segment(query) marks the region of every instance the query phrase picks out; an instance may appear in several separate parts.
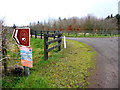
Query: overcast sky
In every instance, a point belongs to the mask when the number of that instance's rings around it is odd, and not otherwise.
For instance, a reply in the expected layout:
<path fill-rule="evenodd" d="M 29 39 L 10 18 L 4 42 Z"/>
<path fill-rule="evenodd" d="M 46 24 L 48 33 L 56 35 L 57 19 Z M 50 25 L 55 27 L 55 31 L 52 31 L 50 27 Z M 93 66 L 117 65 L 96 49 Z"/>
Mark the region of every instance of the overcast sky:
<path fill-rule="evenodd" d="M 111 14 L 114 16 L 117 14 L 118 14 L 118 1 L 120 1 L 120 0 L 0 0 L 0 18 L 4 18 L 6 25 L 12 26 L 14 23 L 19 26 L 24 25 L 29 25 L 30 22 L 34 22 L 48 20 L 48 18 L 53 18 L 58 19 L 58 17 L 65 18 L 67 18 L 75 16 L 80 17 L 87 16 L 88 14 L 92 14 L 97 17 L 100 18 L 104 18 Z"/>

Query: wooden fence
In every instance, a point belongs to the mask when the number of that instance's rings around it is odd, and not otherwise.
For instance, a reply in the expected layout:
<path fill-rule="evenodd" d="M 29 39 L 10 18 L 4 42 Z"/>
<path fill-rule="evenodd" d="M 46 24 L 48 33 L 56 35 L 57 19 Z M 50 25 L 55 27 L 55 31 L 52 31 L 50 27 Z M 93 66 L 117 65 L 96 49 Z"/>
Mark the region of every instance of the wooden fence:
<path fill-rule="evenodd" d="M 32 30 L 31 28 L 31 36 L 32 38 L 34 34 L 35 38 L 38 38 L 39 35 L 40 39 L 43 39 L 44 37 L 44 59 L 47 60 L 48 60 L 48 52 L 49 52 L 55 48 L 59 47 L 58 48 L 58 51 L 62 50 L 61 49 L 62 36 L 62 32 L 58 31 L 40 31 Z M 58 42 L 58 44 L 50 48 L 48 48 L 49 45 L 53 43 L 56 43 L 54 42 Z M 55 40 L 47 41 L 50 40 L 49 37 L 53 38 Z"/>
<path fill-rule="evenodd" d="M 39 38 L 36 36 L 38 36 L 41 38 L 39 39 L 43 39 L 45 33 L 50 34 L 60 33 L 58 32 L 60 31 L 41 31 L 43 30 L 40 31 L 31 29 L 31 36 L 32 38 L 34 34 L 35 38 Z M 57 37 L 54 36 L 53 38 L 55 39 Z"/>
<path fill-rule="evenodd" d="M 44 56 L 45 60 L 48 60 L 48 52 L 52 50 L 53 50 L 53 49 L 58 47 L 58 51 L 62 50 L 61 49 L 61 45 L 62 37 L 62 33 L 58 32 L 60 33 L 49 34 L 45 33 L 44 36 Z M 54 42 L 58 42 L 58 44 L 50 48 L 47 47 L 52 43 L 56 43 Z M 50 37 L 53 37 L 54 39 L 55 40 L 48 41 L 49 36 Z M 55 38 L 57 35 L 58 37 L 55 39 Z"/>
<path fill-rule="evenodd" d="M 67 37 L 81 37 L 94 36 L 109 36 L 118 35 L 120 31 L 120 30 L 99 30 L 95 31 L 91 30 L 87 30 L 75 31 L 71 31 L 65 30 L 67 31 L 62 31 L 63 35 L 65 35 Z M 44 33 L 55 33 L 59 31 L 42 31 L 36 30 L 38 31 L 32 30 L 31 31 L 31 38 L 33 34 L 34 36 L 35 34 L 35 38 L 37 38 L 37 36 L 40 36 L 41 39 L 43 39 Z M 38 35 L 38 33 L 39 33 L 39 34 Z"/>

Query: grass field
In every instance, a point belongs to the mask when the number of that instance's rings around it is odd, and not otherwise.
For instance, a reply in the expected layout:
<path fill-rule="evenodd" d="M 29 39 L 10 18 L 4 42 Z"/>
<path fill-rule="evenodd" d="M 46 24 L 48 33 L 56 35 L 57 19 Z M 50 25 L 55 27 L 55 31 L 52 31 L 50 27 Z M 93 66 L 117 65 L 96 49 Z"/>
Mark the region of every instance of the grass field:
<path fill-rule="evenodd" d="M 95 35 L 87 33 L 86 34 L 85 36 L 84 33 L 77 33 L 79 34 L 73 33 L 68 33 L 70 34 L 66 33 L 63 33 L 64 36 L 69 37 L 92 37 L 90 38 L 95 37 L 93 38 L 101 37 L 120 37 L 120 35 L 116 35 L 104 34 L 99 35 L 101 34 L 93 34 Z"/>
<path fill-rule="evenodd" d="M 26 77 L 25 76 L 21 77 L 7 76 L 3 78 L 3 88 L 79 88 L 77 87 L 83 88 L 87 87 L 89 83 L 87 80 L 87 76 L 88 77 L 91 75 L 90 70 L 94 69 L 95 67 L 95 58 L 96 52 L 90 47 L 82 43 L 76 41 L 68 40 L 67 41 L 67 49 L 63 49 L 59 52 L 58 53 L 57 49 L 53 50 L 50 52 L 49 53 L 49 57 L 48 61 L 45 61 L 44 58 L 44 41 L 40 39 L 37 39 L 31 38 L 31 46 L 33 49 L 33 68 L 30 68 L 30 72 L 31 72 L 30 76 Z"/>

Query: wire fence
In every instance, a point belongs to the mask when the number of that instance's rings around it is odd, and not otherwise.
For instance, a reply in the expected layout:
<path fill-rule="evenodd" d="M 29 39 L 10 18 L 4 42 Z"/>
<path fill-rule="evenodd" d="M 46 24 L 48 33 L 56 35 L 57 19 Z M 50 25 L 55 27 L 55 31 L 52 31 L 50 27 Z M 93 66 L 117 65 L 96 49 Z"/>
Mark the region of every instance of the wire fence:
<path fill-rule="evenodd" d="M 8 28 L 4 27 L 3 29 L 2 27 L 1 34 L 1 41 L 0 45 L 1 43 L 0 51 L 1 55 L 0 62 L 1 64 L 0 69 L 3 71 L 1 71 L 3 76 L 6 75 L 8 75 L 10 72 L 10 68 L 13 67 L 15 66 L 13 65 L 20 65 L 20 56 L 19 49 L 12 37 L 13 29 L 12 28 Z"/>

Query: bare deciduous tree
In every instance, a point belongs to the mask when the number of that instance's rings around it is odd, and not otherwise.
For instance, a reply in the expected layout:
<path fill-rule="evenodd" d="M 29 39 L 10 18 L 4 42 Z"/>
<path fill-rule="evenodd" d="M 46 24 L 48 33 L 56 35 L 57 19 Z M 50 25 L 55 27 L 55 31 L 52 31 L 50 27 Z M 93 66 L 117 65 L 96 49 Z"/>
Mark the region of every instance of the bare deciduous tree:
<path fill-rule="evenodd" d="M 39 22 L 39 25 L 35 23 L 31 24 L 30 26 L 36 30 L 38 29 L 39 31 L 43 26 L 44 28 L 44 30 L 61 30 L 68 31 L 68 29 L 71 27 L 71 30 L 69 30 L 70 31 L 80 31 L 78 30 L 82 31 L 86 31 L 84 32 L 88 31 L 92 31 L 90 32 L 95 31 L 99 31 L 104 30 L 102 31 L 107 30 L 116 30 L 117 26 L 116 24 L 117 22 L 116 18 L 111 15 L 111 18 L 110 16 L 105 19 L 101 18 L 98 18 L 92 15 L 88 15 L 87 17 L 77 18 L 79 17 L 73 17 L 66 19 L 67 18 L 62 19 L 60 16 L 58 19 L 59 20 L 49 19 L 48 22 L 44 22 L 44 24 L 41 22 Z"/>

